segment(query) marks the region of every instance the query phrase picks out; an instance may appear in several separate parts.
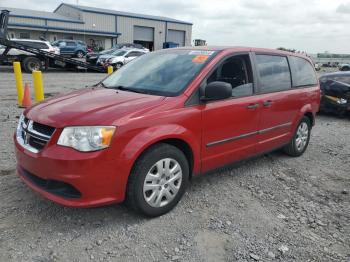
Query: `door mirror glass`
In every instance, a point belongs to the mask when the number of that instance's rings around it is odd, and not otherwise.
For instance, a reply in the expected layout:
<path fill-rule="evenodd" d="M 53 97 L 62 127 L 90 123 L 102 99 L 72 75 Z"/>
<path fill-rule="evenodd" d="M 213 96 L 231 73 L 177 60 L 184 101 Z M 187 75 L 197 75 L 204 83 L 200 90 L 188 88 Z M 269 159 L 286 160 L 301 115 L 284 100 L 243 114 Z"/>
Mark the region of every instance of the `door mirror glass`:
<path fill-rule="evenodd" d="M 212 82 L 207 85 L 206 86 L 204 90 L 204 95 L 201 96 L 201 100 L 204 101 L 220 100 L 228 98 L 230 98 L 232 94 L 232 86 L 230 83 L 219 81 L 216 81 Z"/>

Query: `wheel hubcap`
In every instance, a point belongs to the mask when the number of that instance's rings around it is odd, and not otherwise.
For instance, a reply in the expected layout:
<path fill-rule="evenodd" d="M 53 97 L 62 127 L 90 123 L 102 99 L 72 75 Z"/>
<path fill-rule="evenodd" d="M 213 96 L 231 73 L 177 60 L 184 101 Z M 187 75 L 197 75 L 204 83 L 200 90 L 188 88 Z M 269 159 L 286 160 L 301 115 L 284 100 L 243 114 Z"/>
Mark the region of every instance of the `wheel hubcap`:
<path fill-rule="evenodd" d="M 174 199 L 178 192 L 180 188 L 182 180 L 182 170 L 180 165 L 175 159 L 169 158 L 165 158 L 155 163 L 150 169 L 146 176 L 144 183 L 143 190 L 144 198 L 149 205 L 153 207 L 160 207 L 164 206 L 168 204 Z"/>
<path fill-rule="evenodd" d="M 297 135 L 295 140 L 297 149 L 298 151 L 302 151 L 305 147 L 306 146 L 309 134 L 309 132 L 308 125 L 304 122 L 302 122 L 299 126 L 297 131 Z"/>
<path fill-rule="evenodd" d="M 33 62 L 29 64 L 29 67 L 31 71 L 35 70 L 39 70 L 40 69 L 40 65 L 37 63 Z"/>

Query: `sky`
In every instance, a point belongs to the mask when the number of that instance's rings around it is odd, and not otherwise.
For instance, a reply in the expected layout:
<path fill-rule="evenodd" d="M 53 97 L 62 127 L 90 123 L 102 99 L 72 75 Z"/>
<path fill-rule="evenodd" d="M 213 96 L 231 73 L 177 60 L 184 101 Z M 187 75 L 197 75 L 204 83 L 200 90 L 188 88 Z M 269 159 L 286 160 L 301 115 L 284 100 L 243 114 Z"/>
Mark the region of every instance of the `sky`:
<path fill-rule="evenodd" d="M 146 0 L 78 0 L 79 5 L 83 5 L 116 10 L 169 17 L 186 21 L 193 23 L 192 39 L 205 39 L 209 45 L 225 45 L 275 48 L 280 47 L 291 48 L 310 53 L 315 53 L 327 51 L 333 53 L 350 53 L 350 0 L 230 0 Z M 52 11 L 63 1 L 59 0 L 0 0 L 0 6 L 4 7 L 24 8 L 45 11 Z M 65 0 L 66 3 L 77 4 L 77 0 Z"/>

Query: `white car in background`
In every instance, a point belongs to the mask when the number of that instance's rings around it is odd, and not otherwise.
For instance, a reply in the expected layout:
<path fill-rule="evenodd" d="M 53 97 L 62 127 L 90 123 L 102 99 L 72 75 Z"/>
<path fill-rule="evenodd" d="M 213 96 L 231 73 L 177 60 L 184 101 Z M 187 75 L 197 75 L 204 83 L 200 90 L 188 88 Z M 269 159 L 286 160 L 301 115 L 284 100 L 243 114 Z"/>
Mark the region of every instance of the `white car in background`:
<path fill-rule="evenodd" d="M 34 70 L 41 70 L 46 67 L 47 63 L 43 58 L 32 53 L 17 49 L 13 48 L 9 49 L 5 54 L 6 46 L 0 46 L 0 64 L 8 65 L 12 65 L 13 62 L 17 61 L 21 63 L 22 68 L 25 72 L 30 73 Z M 12 41 L 34 48 L 59 55 L 61 51 L 57 47 L 53 47 L 48 41 L 35 40 L 27 39 L 10 39 Z"/>
<path fill-rule="evenodd" d="M 26 39 L 12 39 L 10 40 L 24 45 L 42 50 L 48 52 L 60 55 L 60 49 L 56 47 L 53 47 L 49 41 L 36 40 Z M 17 56 L 18 55 L 29 55 L 34 56 L 33 54 L 22 50 L 14 49 L 10 49 L 7 55 Z M 0 49 L 0 55 L 4 53 L 5 47 L 2 46 Z"/>
<path fill-rule="evenodd" d="M 131 48 L 133 49 L 119 49 L 114 52 L 110 54 L 102 55 L 98 58 L 97 63 L 97 65 L 108 66 L 113 66 L 114 69 L 118 69 L 122 67 L 124 65 L 136 58 L 149 52 L 147 49 L 137 49 Z"/>

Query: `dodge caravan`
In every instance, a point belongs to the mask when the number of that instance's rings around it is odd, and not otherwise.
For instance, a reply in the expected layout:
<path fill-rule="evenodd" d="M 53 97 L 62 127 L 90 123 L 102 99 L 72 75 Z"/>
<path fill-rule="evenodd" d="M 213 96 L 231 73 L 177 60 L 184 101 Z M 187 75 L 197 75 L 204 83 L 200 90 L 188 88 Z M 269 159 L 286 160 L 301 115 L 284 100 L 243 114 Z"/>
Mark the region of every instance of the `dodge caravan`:
<path fill-rule="evenodd" d="M 24 111 L 14 135 L 18 174 L 29 187 L 52 201 L 71 207 L 89 207 L 124 202 L 139 212 L 149 216 L 159 216 L 171 210 L 181 199 L 191 177 L 266 152 L 282 148 L 289 155 L 294 157 L 302 155 L 308 146 L 311 131 L 320 102 L 320 87 L 310 58 L 297 54 L 274 50 L 238 47 L 227 48 L 209 47 L 195 48 L 178 48 L 162 50 L 144 55 L 132 61 L 94 86 L 46 100 Z"/>

